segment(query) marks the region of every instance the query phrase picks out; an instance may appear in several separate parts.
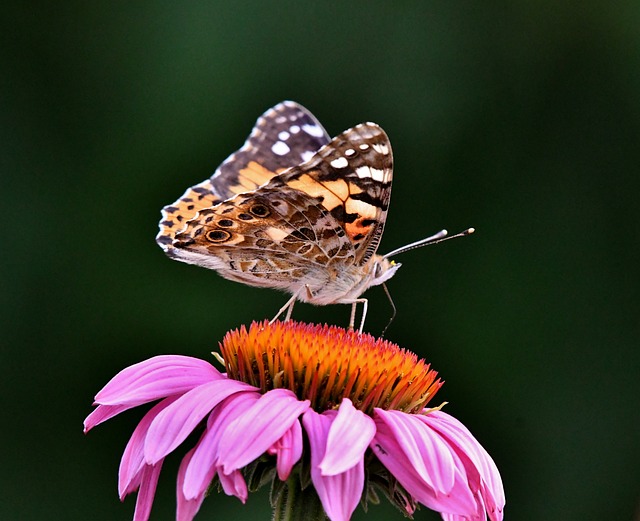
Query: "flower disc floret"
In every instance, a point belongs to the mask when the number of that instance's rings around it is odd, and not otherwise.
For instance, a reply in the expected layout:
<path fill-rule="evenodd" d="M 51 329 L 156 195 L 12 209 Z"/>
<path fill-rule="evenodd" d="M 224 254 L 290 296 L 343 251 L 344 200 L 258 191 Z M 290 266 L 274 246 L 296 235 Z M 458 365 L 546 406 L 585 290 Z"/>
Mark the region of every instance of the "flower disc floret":
<path fill-rule="evenodd" d="M 442 385 L 435 371 L 421 358 L 389 341 L 333 326 L 305 324 L 291 321 L 284 323 L 253 323 L 249 329 L 244 327 L 228 332 L 220 345 L 228 376 L 259 388 L 264 392 L 277 388 L 289 389 L 300 399 L 309 399 L 313 409 L 320 412 L 337 407 L 344 398 L 349 398 L 356 408 L 370 415 L 375 408 L 398 410 L 409 413 L 421 411 Z"/>

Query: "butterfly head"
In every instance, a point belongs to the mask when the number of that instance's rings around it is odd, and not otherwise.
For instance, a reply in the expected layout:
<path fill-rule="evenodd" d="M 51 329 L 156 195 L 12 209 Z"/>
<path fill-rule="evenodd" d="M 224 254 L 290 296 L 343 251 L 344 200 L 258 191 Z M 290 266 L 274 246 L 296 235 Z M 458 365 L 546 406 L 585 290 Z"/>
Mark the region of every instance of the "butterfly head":
<path fill-rule="evenodd" d="M 396 272 L 400 268 L 401 264 L 376 254 L 372 259 L 372 270 L 371 272 L 372 278 L 369 286 L 374 286 L 382 284 L 391 278 Z"/>

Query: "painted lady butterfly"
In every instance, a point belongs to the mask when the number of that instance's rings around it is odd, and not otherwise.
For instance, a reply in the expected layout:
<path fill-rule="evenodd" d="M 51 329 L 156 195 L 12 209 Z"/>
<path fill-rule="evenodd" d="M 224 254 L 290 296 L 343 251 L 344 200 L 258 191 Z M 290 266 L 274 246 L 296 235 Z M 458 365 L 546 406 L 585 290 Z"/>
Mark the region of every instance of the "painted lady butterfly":
<path fill-rule="evenodd" d="M 213 269 L 225 278 L 254 286 L 281 289 L 293 295 L 276 317 L 286 311 L 289 319 L 296 300 L 321 305 L 341 303 L 352 304 L 350 327 L 354 325 L 356 304 L 363 303 L 362 332 L 368 301 L 360 296 L 369 287 L 382 284 L 394 275 L 401 265 L 389 260 L 390 256 L 418 246 L 443 240 L 446 230 L 383 256 L 376 254 L 385 222 L 390 199 L 392 176 L 392 154 L 390 142 L 384 131 L 374 123 L 360 124 L 331 139 L 313 115 L 297 103 L 286 101 L 268 110 L 260 117 L 243 147 L 226 159 L 209 179 L 188 189 L 177 202 L 163 208 L 157 242 L 170 257 L 180 261 Z"/>

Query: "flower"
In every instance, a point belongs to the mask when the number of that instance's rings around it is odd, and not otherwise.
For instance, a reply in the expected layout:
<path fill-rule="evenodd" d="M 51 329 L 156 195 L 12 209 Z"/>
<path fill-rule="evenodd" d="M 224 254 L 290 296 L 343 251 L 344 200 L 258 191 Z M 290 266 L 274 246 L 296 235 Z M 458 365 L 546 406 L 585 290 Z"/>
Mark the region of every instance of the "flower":
<path fill-rule="evenodd" d="M 274 486 L 275 503 L 300 494 L 278 495 L 278 488 L 296 486 L 302 494 L 314 491 L 330 521 L 348 521 L 360 500 L 377 501 L 377 491 L 385 494 L 409 517 L 420 503 L 441 513 L 444 520 L 502 520 L 505 501 L 501 478 L 493 460 L 461 422 L 439 409 L 425 407 L 443 384 L 423 360 L 387 341 L 335 327 L 288 322 L 259 323 L 227 333 L 219 347 L 227 373 L 221 373 L 206 361 L 179 355 L 158 356 L 121 370 L 95 397 L 96 408 L 85 420 L 85 432 L 124 410 L 158 400 L 140 421 L 126 447 L 121 460 L 118 483 L 120 498 L 138 491 L 134 521 L 148 520 L 163 460 L 194 431 L 202 432 L 199 439 L 182 459 L 177 478 L 177 520 L 192 520 L 212 483 L 245 503 L 249 490 L 271 480 Z"/>

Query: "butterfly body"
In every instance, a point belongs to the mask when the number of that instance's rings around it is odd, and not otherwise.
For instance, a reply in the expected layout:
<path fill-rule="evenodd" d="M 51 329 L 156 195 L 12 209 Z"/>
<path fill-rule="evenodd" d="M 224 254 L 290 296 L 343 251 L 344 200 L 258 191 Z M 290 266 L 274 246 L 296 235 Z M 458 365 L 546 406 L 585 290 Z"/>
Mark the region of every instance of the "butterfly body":
<path fill-rule="evenodd" d="M 293 299 L 320 305 L 357 302 L 368 287 L 382 283 L 393 275 L 399 266 L 376 253 L 385 223 L 390 197 L 393 166 L 391 146 L 385 132 L 375 123 L 363 123 L 330 139 L 318 121 L 304 108 L 294 102 L 283 102 L 266 112 L 258 121 L 245 145 L 222 164 L 210 179 L 191 188 L 175 203 L 164 208 L 157 241 L 169 256 L 181 261 L 213 269 L 225 278 L 253 286 L 274 288 L 290 293 Z"/>

